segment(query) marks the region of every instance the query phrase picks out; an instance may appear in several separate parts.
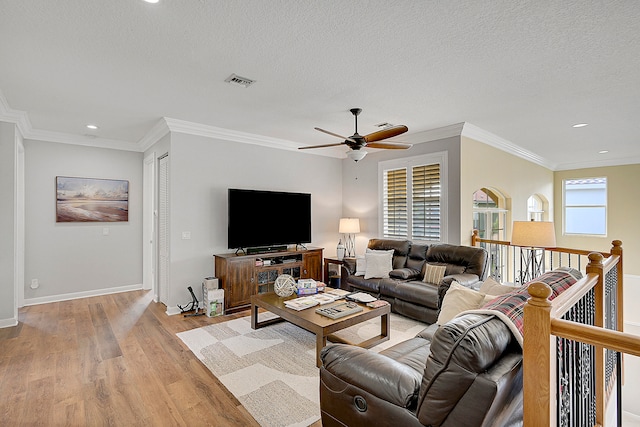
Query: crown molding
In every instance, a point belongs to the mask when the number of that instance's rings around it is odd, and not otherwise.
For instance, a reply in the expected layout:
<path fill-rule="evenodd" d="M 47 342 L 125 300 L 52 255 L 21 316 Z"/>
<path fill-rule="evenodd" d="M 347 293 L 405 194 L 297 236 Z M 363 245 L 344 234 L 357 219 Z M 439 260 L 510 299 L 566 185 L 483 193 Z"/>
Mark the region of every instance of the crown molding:
<path fill-rule="evenodd" d="M 23 133 L 24 138 L 27 139 L 76 145 L 98 148 L 114 149 L 119 150 L 139 152 L 139 147 L 134 143 L 118 140 L 96 137 L 88 135 L 82 135 L 70 134 L 61 132 L 30 129 L 29 131 Z"/>
<path fill-rule="evenodd" d="M 15 124 L 23 137 L 32 127 L 26 112 L 11 109 L 6 100 L 6 99 L 0 90 L 0 120 Z"/>
<path fill-rule="evenodd" d="M 403 141 L 411 143 L 420 143 L 433 141 L 453 137 L 460 136 L 463 130 L 464 122 L 454 124 L 415 133 L 415 134 L 403 136 Z"/>
<path fill-rule="evenodd" d="M 570 170 L 592 168 L 605 167 L 624 166 L 622 165 L 640 164 L 640 156 L 633 156 L 635 157 L 621 158 L 615 158 L 598 160 L 577 162 L 570 162 L 558 163 L 554 171 Z"/>
<path fill-rule="evenodd" d="M 89 135 L 79 135 L 60 132 L 34 129 L 30 121 L 26 112 L 12 109 L 8 104 L 4 96 L 0 91 L 0 120 L 15 124 L 24 139 L 53 142 L 93 147 L 133 151 L 139 151 L 137 146 L 130 142 L 97 137 Z"/>
<path fill-rule="evenodd" d="M 142 139 L 136 142 L 110 139 L 87 135 L 71 134 L 62 132 L 34 129 L 26 112 L 12 109 L 0 90 L 0 121 L 14 123 L 21 135 L 25 139 L 111 149 L 139 152 L 144 152 L 168 133 L 174 132 L 268 147 L 293 151 L 297 151 L 301 144 L 292 141 L 222 128 L 166 117 L 159 120 Z M 415 133 L 404 138 L 409 143 L 420 143 L 458 136 L 463 136 L 488 145 L 554 171 L 616 166 L 640 163 L 640 157 L 606 159 L 583 162 L 573 162 L 555 163 L 524 149 L 509 141 L 467 122 L 462 122 L 442 127 Z M 318 152 L 306 152 L 306 154 L 338 158 L 346 158 L 346 153 L 336 149 L 329 149 Z"/>
<path fill-rule="evenodd" d="M 145 152 L 147 150 L 157 142 L 163 137 L 171 131 L 167 123 L 165 118 L 158 121 L 145 135 L 145 136 L 138 141 L 138 147 L 141 152 Z"/>
<path fill-rule="evenodd" d="M 250 144 L 273 148 L 297 151 L 300 144 L 292 141 L 233 130 L 176 119 L 165 117 L 164 120 L 169 130 L 173 132 L 206 137 L 211 138 Z M 344 155 L 337 155 L 329 150 L 323 154 L 332 157 L 344 157 Z"/>
<path fill-rule="evenodd" d="M 557 165 L 544 158 L 524 149 L 509 141 L 465 121 L 461 135 L 485 144 L 489 145 L 533 163 L 537 164 L 551 170 L 555 170 Z"/>
<path fill-rule="evenodd" d="M 192 122 L 165 117 L 164 119 L 170 131 L 180 133 L 238 142 L 286 149 L 297 149 L 298 145 L 291 141 L 274 138 L 238 131 Z"/>

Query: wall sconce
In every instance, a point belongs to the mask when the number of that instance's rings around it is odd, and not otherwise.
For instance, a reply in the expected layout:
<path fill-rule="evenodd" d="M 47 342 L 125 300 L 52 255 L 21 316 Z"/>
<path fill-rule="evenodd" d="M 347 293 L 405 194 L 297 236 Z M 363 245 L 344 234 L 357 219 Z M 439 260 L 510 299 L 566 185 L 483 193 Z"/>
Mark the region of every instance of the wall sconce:
<path fill-rule="evenodd" d="M 355 257 L 355 244 L 354 239 L 356 234 L 360 232 L 360 226 L 358 218 L 341 218 L 339 225 L 339 233 L 344 234 L 345 236 L 345 251 L 347 257 Z"/>

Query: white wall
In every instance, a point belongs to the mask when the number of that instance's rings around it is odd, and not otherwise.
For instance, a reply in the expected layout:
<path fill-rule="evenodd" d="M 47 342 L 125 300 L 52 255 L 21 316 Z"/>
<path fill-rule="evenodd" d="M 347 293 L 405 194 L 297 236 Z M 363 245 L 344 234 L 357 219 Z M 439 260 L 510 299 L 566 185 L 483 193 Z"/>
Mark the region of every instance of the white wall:
<path fill-rule="evenodd" d="M 229 252 L 227 245 L 227 188 L 241 188 L 312 193 L 312 246 L 326 248 L 325 255 L 334 255 L 338 237 L 337 229 L 342 210 L 342 160 L 293 151 L 276 149 L 173 132 L 147 151 L 159 155 L 170 150 L 170 285 L 167 308 L 171 310 L 178 304 L 186 304 L 190 299 L 186 286 L 199 287 L 203 278 L 214 274 L 213 254 Z M 285 215 L 295 215 L 295 206 L 270 206 L 263 209 L 278 209 Z M 182 240 L 182 232 L 190 232 L 192 239 Z M 256 207 L 255 220 L 260 222 L 260 208 Z"/>
<path fill-rule="evenodd" d="M 142 153 L 47 142 L 25 140 L 25 209 L 26 213 L 25 270 L 25 305 L 136 288 L 142 284 Z M 55 206 L 55 176 L 66 176 L 129 180 L 129 222 L 92 223 L 56 223 Z M 40 287 L 34 290 L 29 287 L 32 279 L 39 279 Z M 108 235 L 103 235 L 103 229 L 108 229 Z"/>
<path fill-rule="evenodd" d="M 365 158 L 357 163 L 348 159 L 343 160 L 343 217 L 358 217 L 360 221 L 361 233 L 356 236 L 356 253 L 360 254 L 364 252 L 369 239 L 379 237 L 379 202 L 382 198 L 378 193 L 378 163 L 383 161 L 444 151 L 448 152 L 448 184 L 449 188 L 448 199 L 449 203 L 448 234 L 448 243 L 458 244 L 460 240 L 460 219 L 459 215 L 460 203 L 460 137 L 453 137 L 425 142 L 425 135 L 418 133 L 403 139 L 403 142 L 415 143 L 413 147 L 408 150 L 383 150 L 369 153 Z"/>
<path fill-rule="evenodd" d="M 0 327 L 11 326 L 15 325 L 17 321 L 15 317 L 15 288 L 14 284 L 15 276 L 14 268 L 16 257 L 14 250 L 15 222 L 15 195 L 14 190 L 16 185 L 15 174 L 16 144 L 16 132 L 15 125 L 11 123 L 0 122 L 0 197 L 1 201 L 0 208 Z"/>

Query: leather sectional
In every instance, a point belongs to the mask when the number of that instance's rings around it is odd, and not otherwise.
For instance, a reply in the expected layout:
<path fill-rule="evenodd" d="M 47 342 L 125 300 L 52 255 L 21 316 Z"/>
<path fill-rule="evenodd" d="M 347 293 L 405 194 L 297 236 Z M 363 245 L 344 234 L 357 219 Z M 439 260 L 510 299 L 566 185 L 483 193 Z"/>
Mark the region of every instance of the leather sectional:
<path fill-rule="evenodd" d="M 407 240 L 371 239 L 367 245 L 370 250 L 394 250 L 392 261 L 393 269 L 389 274 L 390 278 L 367 278 L 355 275 L 356 267 L 354 259 L 345 260 L 341 276 L 341 287 L 348 290 L 364 291 L 391 303 L 392 311 L 410 318 L 430 324 L 436 323 L 442 300 L 452 281 L 456 281 L 465 286 L 472 288 L 486 278 L 488 271 L 488 255 L 486 250 L 482 248 L 439 243 L 429 244 L 418 244 Z M 445 276 L 439 284 L 423 283 L 424 269 L 426 263 L 446 266 Z"/>

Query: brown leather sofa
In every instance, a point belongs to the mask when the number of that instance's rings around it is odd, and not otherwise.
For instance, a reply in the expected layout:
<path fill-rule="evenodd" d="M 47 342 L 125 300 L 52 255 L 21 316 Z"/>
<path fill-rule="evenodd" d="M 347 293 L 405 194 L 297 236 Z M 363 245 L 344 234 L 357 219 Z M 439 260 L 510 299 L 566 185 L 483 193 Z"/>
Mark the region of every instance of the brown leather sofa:
<path fill-rule="evenodd" d="M 392 261 L 393 269 L 389 274 L 390 278 L 367 278 L 355 275 L 356 267 L 354 259 L 346 260 L 342 268 L 341 287 L 348 290 L 364 291 L 391 303 L 392 311 L 410 318 L 430 324 L 435 324 L 444 295 L 454 280 L 465 286 L 472 287 L 485 279 L 488 272 L 488 255 L 486 250 L 482 248 L 439 243 L 429 244 L 417 244 L 408 240 L 370 239 L 367 248 L 375 250 L 394 250 Z M 435 285 L 422 282 L 425 263 L 446 266 L 445 276 L 440 284 Z"/>
<path fill-rule="evenodd" d="M 507 326 L 494 315 L 468 313 L 456 318 L 441 326 L 431 325 L 415 337 L 378 353 L 346 344 L 335 344 L 325 347 L 321 353 L 323 364 L 320 370 L 320 396 L 322 423 L 323 427 L 342 426 L 441 426 L 445 427 L 504 426 L 521 426 L 523 414 L 522 387 L 522 351 Z"/>

